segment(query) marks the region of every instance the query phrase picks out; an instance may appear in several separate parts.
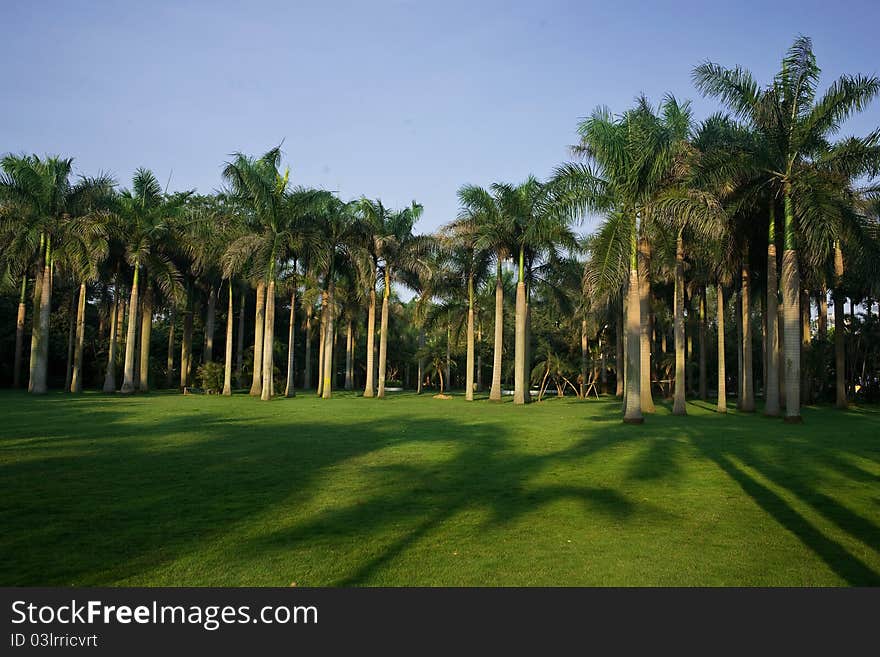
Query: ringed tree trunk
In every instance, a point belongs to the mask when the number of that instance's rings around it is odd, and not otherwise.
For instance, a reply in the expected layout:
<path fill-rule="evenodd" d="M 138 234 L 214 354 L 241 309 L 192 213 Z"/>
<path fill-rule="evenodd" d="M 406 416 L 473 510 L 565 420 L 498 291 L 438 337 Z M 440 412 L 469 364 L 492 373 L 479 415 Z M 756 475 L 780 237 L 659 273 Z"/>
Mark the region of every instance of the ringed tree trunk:
<path fill-rule="evenodd" d="M 85 282 L 81 282 L 77 307 L 76 328 L 75 345 L 70 392 L 74 393 L 78 393 L 82 392 L 83 384 L 83 354 L 85 322 L 85 312 L 87 287 Z"/>
<path fill-rule="evenodd" d="M 242 291 L 240 295 L 238 327 L 238 333 L 236 341 L 236 384 L 238 388 L 242 388 L 243 356 L 244 335 L 245 323 L 245 295 Z"/>
<path fill-rule="evenodd" d="M 285 391 L 285 397 L 290 398 L 295 396 L 295 292 L 295 285 L 292 292 L 291 291 L 288 340 L 287 379 Z"/>
<path fill-rule="evenodd" d="M 326 311 L 326 308 L 323 302 L 323 292 L 322 294 L 322 303 L 319 324 L 319 350 L 316 373 L 317 385 L 316 395 L 320 397 L 322 395 L 323 383 L 323 367 L 325 352 Z"/>
<path fill-rule="evenodd" d="M 490 401 L 501 401 L 501 386 L 502 364 L 503 338 L 503 296 L 502 273 L 502 258 L 500 252 L 497 257 L 495 299 L 494 342 L 492 380 L 489 397 Z"/>
<path fill-rule="evenodd" d="M 215 330 L 216 316 L 216 298 L 217 294 L 212 284 L 208 292 L 208 298 L 204 331 L 205 332 L 204 339 L 203 362 L 207 363 L 213 361 L 213 346 Z"/>
<path fill-rule="evenodd" d="M 650 259 L 651 255 L 649 241 L 642 237 L 639 241 L 639 258 L 638 271 L 639 275 L 640 323 L 639 343 L 640 351 L 640 391 L 641 409 L 643 413 L 655 413 L 655 407 L 652 396 L 651 385 L 651 353 L 649 317 L 650 313 Z"/>
<path fill-rule="evenodd" d="M 153 308 L 153 291 L 151 286 L 147 283 L 142 304 L 141 319 L 140 344 L 140 365 L 138 389 L 142 392 L 148 392 L 149 388 L 149 368 L 150 348 Z"/>
<path fill-rule="evenodd" d="M 265 311 L 265 326 L 263 332 L 261 400 L 265 401 L 271 400 L 274 394 L 274 333 L 275 311 L 275 289 L 274 260 L 270 267 L 270 273 L 268 283 L 266 287 Z"/>
<path fill-rule="evenodd" d="M 802 422 L 800 411 L 800 352 L 801 348 L 800 313 L 800 279 L 797 252 L 795 242 L 795 221 L 790 189 L 785 189 L 785 225 L 782 279 L 783 305 L 785 381 L 786 403 L 785 420 L 788 424 Z"/>
<path fill-rule="evenodd" d="M 39 331 L 37 349 L 37 355 L 33 377 L 33 386 L 32 393 L 37 394 L 45 394 L 47 390 L 49 331 L 49 325 L 51 305 L 52 279 L 52 262 L 51 237 L 47 235 L 45 251 L 45 267 L 41 283 L 42 288 L 39 300 Z"/>
<path fill-rule="evenodd" d="M 684 315 L 684 250 L 682 234 L 679 232 L 676 243 L 676 257 L 674 275 L 674 328 L 675 350 L 675 381 L 673 411 L 673 415 L 686 415 L 685 383 L 685 362 L 684 358 L 685 338 Z"/>
<path fill-rule="evenodd" d="M 835 288 L 833 294 L 834 324 L 835 374 L 836 402 L 836 408 L 846 409 L 848 405 L 845 374 L 846 358 L 845 298 L 842 288 L 842 282 L 844 271 L 844 264 L 842 252 L 839 242 L 835 242 L 834 249 L 834 260 Z"/>
<path fill-rule="evenodd" d="M 771 201 L 767 256 L 768 260 L 767 281 L 767 315 L 766 319 L 767 333 L 767 364 L 765 398 L 765 416 L 778 416 L 780 412 L 779 377 L 779 334 L 777 329 L 778 321 L 778 285 L 777 258 L 775 238 L 775 230 L 774 205 Z"/>
<path fill-rule="evenodd" d="M 743 253 L 742 275 L 742 315 L 743 337 L 742 341 L 743 361 L 743 397 L 742 410 L 746 412 L 755 412 L 753 370 L 752 337 L 750 315 L 750 272 L 747 253 Z"/>
<path fill-rule="evenodd" d="M 23 342 L 26 314 L 26 304 L 27 276 L 25 272 L 22 276 L 16 326 L 16 332 L 13 371 L 13 388 L 19 388 L 21 384 L 21 365 L 23 353 Z"/>
<path fill-rule="evenodd" d="M 387 343 L 389 302 L 390 288 L 390 266 L 386 261 L 385 270 L 385 285 L 382 304 L 379 352 L 378 375 L 378 392 L 377 396 L 380 398 L 385 398 L 385 382 L 387 369 Z"/>
<path fill-rule="evenodd" d="M 322 374 L 323 385 L 322 388 L 322 399 L 329 399 L 332 397 L 333 377 L 333 352 L 334 330 L 333 304 L 334 292 L 334 283 L 332 277 L 325 293 L 326 313 L 326 325 L 324 331 L 324 358 Z"/>
<path fill-rule="evenodd" d="M 641 405 L 641 377 L 640 373 L 641 363 L 641 348 L 640 344 L 641 326 L 640 279 L 638 270 L 636 238 L 633 234 L 632 244 L 629 282 L 626 299 L 626 326 L 627 330 L 625 344 L 626 353 L 625 370 L 625 409 L 623 422 L 630 424 L 640 424 L 644 422 Z"/>
<path fill-rule="evenodd" d="M 233 283 L 230 277 L 228 284 L 228 307 L 226 327 L 225 357 L 224 360 L 224 384 L 222 394 L 225 396 L 231 396 L 232 370 L 233 346 L 233 325 L 234 321 L 233 302 Z"/>
<path fill-rule="evenodd" d="M 257 283 L 256 290 L 255 321 L 255 328 L 252 383 L 249 394 L 252 396 L 260 396 L 262 391 L 262 375 L 263 353 L 265 321 L 266 293 L 266 286 L 265 281 L 261 280 Z"/>
<path fill-rule="evenodd" d="M 174 339 L 175 321 L 176 313 L 174 308 L 172 308 L 170 313 L 167 345 L 166 368 L 166 388 L 173 388 L 174 355 Z"/>
<path fill-rule="evenodd" d="M 467 329 L 466 379 L 465 381 L 466 391 L 466 401 L 473 401 L 474 397 L 474 341 L 475 337 L 474 328 L 474 296 L 473 273 L 470 273 L 468 281 L 468 306 Z"/>
<path fill-rule="evenodd" d="M 717 388 L 718 386 L 717 411 L 720 413 L 727 413 L 726 394 L 726 374 L 725 351 L 725 338 L 724 321 L 725 317 L 724 290 L 720 281 L 717 285 L 717 330 L 718 334 L 717 345 L 718 377 Z"/>
<path fill-rule="evenodd" d="M 514 378 L 514 404 L 522 405 L 526 403 L 525 389 L 528 384 L 526 370 L 526 293 L 524 279 L 524 249 L 520 246 L 518 277 L 516 292 L 515 323 L 515 355 Z"/>
<path fill-rule="evenodd" d="M 366 376 L 365 389 L 363 395 L 365 397 L 375 397 L 374 378 L 374 373 L 375 365 L 374 361 L 375 345 L 375 326 L 376 294 L 375 290 L 376 284 L 377 269 L 375 263 L 373 267 L 371 289 L 369 295 L 369 304 L 367 324 L 366 365 Z"/>
<path fill-rule="evenodd" d="M 45 236 L 41 234 L 39 262 L 37 264 L 37 269 L 33 294 L 31 344 L 29 356 L 29 367 L 28 392 L 33 392 L 33 388 L 35 381 L 35 374 L 37 365 L 41 332 L 39 323 L 40 309 L 40 303 L 43 285 L 42 284 L 45 267 Z"/>
<path fill-rule="evenodd" d="M 75 294 L 71 293 L 68 309 L 68 320 L 69 324 L 68 343 L 64 391 L 69 391 L 71 386 L 74 352 L 76 321 L 75 309 L 77 305 L 77 299 Z"/>
<path fill-rule="evenodd" d="M 116 388 L 115 381 L 115 366 L 117 343 L 116 335 L 118 326 L 117 317 L 119 310 L 118 296 L 119 296 L 118 280 L 114 283 L 113 302 L 111 306 L 109 321 L 109 335 L 108 358 L 103 387 L 103 392 L 108 393 L 115 392 Z"/>

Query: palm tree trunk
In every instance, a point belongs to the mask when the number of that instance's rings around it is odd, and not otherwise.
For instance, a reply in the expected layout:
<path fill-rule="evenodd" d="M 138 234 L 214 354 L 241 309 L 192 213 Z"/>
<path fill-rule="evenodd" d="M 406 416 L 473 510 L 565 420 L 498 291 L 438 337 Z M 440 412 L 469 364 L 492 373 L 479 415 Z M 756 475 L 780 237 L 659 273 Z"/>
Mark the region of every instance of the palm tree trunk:
<path fill-rule="evenodd" d="M 204 332 L 203 362 L 207 363 L 213 361 L 213 348 L 216 318 L 216 298 L 217 294 L 213 285 L 211 285 L 208 292 L 208 296 Z"/>
<path fill-rule="evenodd" d="M 641 424 L 644 420 L 641 407 L 641 377 L 640 372 L 641 362 L 641 351 L 640 342 L 641 326 L 640 279 L 638 269 L 635 238 L 633 238 L 632 251 L 632 260 L 630 268 L 629 283 L 627 294 L 626 322 L 627 326 L 625 376 L 626 381 L 624 422 L 630 424 Z"/>
<path fill-rule="evenodd" d="M 775 236 L 775 226 L 773 204 L 771 204 L 771 214 L 769 226 L 767 258 L 768 258 L 767 283 L 767 368 L 765 398 L 765 416 L 778 416 L 780 412 L 779 379 L 779 355 L 778 312 L 778 292 L 777 259 Z"/>
<path fill-rule="evenodd" d="M 366 364 L 366 379 L 363 397 L 374 397 L 375 393 L 373 372 L 375 367 L 374 359 L 375 347 L 375 323 L 376 297 L 375 288 L 376 270 L 374 266 L 373 272 L 371 289 L 369 295 L 369 304 L 367 325 Z"/>
<path fill-rule="evenodd" d="M 378 395 L 379 398 L 384 398 L 385 394 L 385 383 L 387 362 L 387 345 L 389 300 L 390 290 L 390 267 L 386 262 L 385 271 L 385 285 L 382 304 L 379 352 Z"/>
<path fill-rule="evenodd" d="M 326 308 L 323 304 L 323 298 L 322 303 L 319 321 L 319 350 L 316 370 L 317 388 L 316 393 L 320 398 L 323 388 L 323 369 L 325 349 L 326 314 Z"/>
<path fill-rule="evenodd" d="M 446 335 L 446 350 L 445 369 L 447 385 L 451 390 L 451 380 L 451 323 L 447 314 Z"/>
<path fill-rule="evenodd" d="M 834 321 L 835 376 L 836 400 L 836 407 L 845 410 L 848 406 L 845 371 L 846 361 L 845 314 L 845 298 L 842 288 L 842 282 L 844 271 L 844 264 L 842 252 L 839 242 L 835 242 L 834 249 L 834 262 L 835 288 L 833 293 Z"/>
<path fill-rule="evenodd" d="M 477 391 L 482 391 L 482 356 L 483 330 L 482 319 L 480 319 L 477 325 L 477 331 L 476 338 L 477 344 L 481 346 L 481 350 L 477 351 L 476 360 L 476 369 L 475 382 Z"/>
<path fill-rule="evenodd" d="M 624 371 L 624 331 L 625 323 L 624 318 L 625 312 L 625 303 L 622 303 L 620 312 L 617 319 L 616 344 L 616 373 L 615 371 L 616 383 L 615 396 L 623 398 L 624 393 L 624 384 L 625 380 Z"/>
<path fill-rule="evenodd" d="M 525 308 L 525 347 L 524 352 L 525 356 L 524 371 L 525 379 L 524 396 L 526 403 L 531 403 L 531 380 L 530 380 L 532 356 L 531 337 L 531 317 L 530 294 L 530 287 L 527 285 L 525 289 L 525 297 L 526 301 Z"/>
<path fill-rule="evenodd" d="M 347 323 L 346 332 L 346 364 L 345 373 L 344 388 L 347 392 L 353 389 L 353 348 L 354 344 L 353 327 L 353 321 L 349 318 Z"/>
<path fill-rule="evenodd" d="M 502 364 L 503 340 L 503 295 L 501 257 L 499 253 L 497 261 L 495 297 L 494 337 L 493 354 L 493 367 L 492 380 L 489 398 L 492 401 L 501 401 L 501 386 Z"/>
<path fill-rule="evenodd" d="M 516 292 L 515 321 L 515 354 L 514 377 L 514 404 L 526 404 L 525 389 L 527 385 L 526 360 L 526 293 L 524 279 L 524 249 L 520 246 L 518 277 Z"/>
<path fill-rule="evenodd" d="M 129 307 L 129 312 L 126 336 L 124 364 L 124 377 L 122 386 L 120 391 L 124 394 L 129 394 L 135 391 L 135 385 L 134 366 L 136 343 L 136 334 L 138 318 L 139 274 L 139 266 L 135 262 L 133 280 L 131 288 Z"/>
<path fill-rule="evenodd" d="M 587 323 L 586 319 L 581 319 L 581 380 L 579 388 L 579 397 L 584 398 L 587 384 L 587 364 L 588 346 Z"/>
<path fill-rule="evenodd" d="M 324 332 L 324 358 L 322 374 L 323 385 L 322 388 L 322 399 L 329 399 L 332 397 L 333 377 L 333 351 L 334 329 L 333 305 L 334 287 L 334 283 L 332 278 L 325 293 L 326 315 L 326 326 Z"/>
<path fill-rule="evenodd" d="M 82 282 L 80 285 L 77 307 L 76 327 L 75 346 L 73 364 L 73 369 L 71 379 L 70 392 L 74 393 L 78 393 L 82 392 L 83 382 L 83 355 L 85 320 L 85 312 L 87 288 L 86 283 Z"/>
<path fill-rule="evenodd" d="M 802 363 L 801 372 L 801 398 L 803 403 L 808 404 L 812 403 L 812 378 L 810 368 L 806 366 L 807 360 L 806 355 L 809 351 L 811 347 L 810 308 L 810 295 L 807 290 L 801 289 L 801 359 Z"/>
<path fill-rule="evenodd" d="M 77 305 L 75 293 L 71 293 L 69 304 L 68 315 L 69 329 L 65 379 L 64 390 L 66 392 L 70 390 L 71 385 L 73 364 L 76 326 L 76 320 L 75 309 Z"/>
<path fill-rule="evenodd" d="M 228 282 L 228 301 L 225 348 L 224 367 L 224 384 L 222 394 L 225 396 L 231 396 L 233 347 L 233 328 L 234 320 L 233 297 L 233 283 L 231 277 Z"/>
<path fill-rule="evenodd" d="M 642 237 L 639 241 L 639 262 L 638 271 L 639 275 L 640 321 L 639 345 L 640 349 L 640 400 L 642 413 L 655 413 L 655 407 L 652 396 L 651 383 L 651 353 L 649 320 L 650 310 L 650 259 L 651 255 L 649 241 Z"/>
<path fill-rule="evenodd" d="M 193 321 L 194 310 L 189 305 L 191 300 L 187 298 L 187 305 L 184 310 L 182 338 L 181 343 L 180 376 L 180 388 L 184 389 L 189 386 L 191 369 L 192 353 Z"/>
<path fill-rule="evenodd" d="M 474 341 L 475 337 L 474 322 L 474 295 L 473 274 L 471 271 L 468 281 L 468 302 L 467 335 L 466 374 L 465 380 L 466 394 L 466 400 L 473 401 L 474 397 L 474 364 L 475 356 L 474 352 L 475 346 Z"/>
<path fill-rule="evenodd" d="M 39 325 L 40 301 L 43 286 L 42 284 L 43 274 L 45 270 L 45 236 L 41 234 L 40 249 L 40 253 L 35 280 L 32 303 L 32 313 L 33 317 L 32 322 L 31 345 L 29 355 L 29 367 L 28 392 L 32 392 L 35 380 L 35 374 L 38 357 L 41 331 Z"/>
<path fill-rule="evenodd" d="M 736 345 L 737 353 L 737 409 L 742 410 L 743 406 L 744 398 L 743 353 L 743 327 L 742 296 L 742 289 L 736 291 L 736 305 L 735 309 L 736 315 L 737 341 Z"/>
<path fill-rule="evenodd" d="M 140 365 L 138 389 L 142 392 L 148 392 L 149 388 L 149 374 L 150 348 L 153 308 L 153 291 L 151 286 L 147 283 L 143 299 L 141 314 L 140 351 Z"/>
<path fill-rule="evenodd" d="M 262 371 L 261 401 L 271 400 L 274 395 L 274 334 L 275 312 L 275 291 L 276 285 L 274 274 L 270 274 L 266 288 L 265 313 L 265 326 L 263 332 Z"/>
<path fill-rule="evenodd" d="M 676 244 L 676 252 L 674 290 L 674 327 L 675 349 L 675 381 L 673 411 L 673 415 L 686 415 L 685 383 L 685 369 L 684 352 L 685 344 L 684 309 L 684 255 L 683 238 L 679 231 Z"/>
<path fill-rule="evenodd" d="M 742 311 L 743 339 L 742 343 L 743 357 L 743 401 L 742 410 L 746 412 L 754 412 L 755 408 L 754 390 L 753 367 L 752 337 L 750 315 L 750 270 L 746 252 L 744 254 L 742 268 Z"/>
<path fill-rule="evenodd" d="M 239 389 L 243 384 L 242 378 L 243 370 L 243 360 L 245 317 L 245 303 L 246 297 L 243 291 L 240 295 L 238 326 L 238 334 L 236 340 L 236 384 Z"/>
<path fill-rule="evenodd" d="M 45 394 L 47 390 L 48 362 L 49 330 L 49 325 L 51 305 L 52 279 L 52 262 L 51 239 L 48 235 L 46 241 L 45 267 L 42 279 L 42 288 L 39 301 L 39 341 L 37 345 L 37 355 L 33 378 L 33 386 L 32 393 L 37 394 Z"/>
<path fill-rule="evenodd" d="M 174 342 L 175 320 L 176 314 L 175 309 L 172 308 L 169 319 L 166 364 L 166 388 L 173 388 L 174 359 Z"/>
<path fill-rule="evenodd" d="M 797 253 L 795 245 L 794 217 L 790 189 L 785 189 L 785 246 L 783 254 L 782 284 L 783 296 L 784 346 L 786 405 L 785 422 L 797 423 L 802 421 L 800 410 L 800 354 L 801 344 L 799 327 L 800 317 L 800 279 Z"/>
<path fill-rule="evenodd" d="M 422 394 L 423 390 L 423 383 L 425 375 L 424 358 L 419 358 L 418 363 L 418 375 L 417 394 Z M 424 326 L 422 325 L 419 332 L 418 343 L 419 350 L 421 350 L 425 345 L 426 336 Z"/>
<path fill-rule="evenodd" d="M 285 395 L 287 398 L 295 397 L 295 297 L 296 291 L 294 287 L 291 293 L 289 322 L 288 341 L 287 376 Z"/>
<path fill-rule="evenodd" d="M 725 332 L 724 325 L 725 316 L 724 307 L 724 290 L 720 281 L 717 285 L 717 346 L 718 378 L 717 385 L 718 389 L 717 406 L 717 411 L 720 413 L 727 413 L 726 394 Z"/>
<path fill-rule="evenodd" d="M 706 316 L 707 311 L 706 290 L 705 286 L 701 286 L 699 300 L 699 388 L 698 393 L 701 400 L 705 401 L 708 399 L 707 380 L 707 371 Z"/>
<path fill-rule="evenodd" d="M 253 396 L 260 396 L 262 391 L 262 374 L 263 354 L 265 322 L 266 288 L 265 281 L 261 280 L 257 283 L 256 290 L 255 323 L 254 352 L 253 355 L 253 370 L 252 383 L 249 394 Z"/>
<path fill-rule="evenodd" d="M 117 345 L 116 335 L 118 328 L 117 316 L 119 311 L 119 296 L 118 279 L 114 285 L 113 301 L 110 312 L 109 322 L 108 358 L 103 386 L 103 392 L 108 393 L 115 392 L 116 388 L 115 381 L 115 365 Z"/>
<path fill-rule="evenodd" d="M 304 356 L 305 360 L 303 385 L 304 389 L 308 389 L 312 387 L 311 374 L 312 370 L 311 355 L 311 351 L 312 341 L 311 337 L 312 329 L 312 308 L 311 304 L 305 304 L 305 352 Z"/>
<path fill-rule="evenodd" d="M 21 366 L 23 354 L 23 342 L 26 314 L 26 302 L 27 276 L 25 272 L 22 277 L 16 325 L 16 329 L 15 348 L 13 366 L 13 388 L 19 388 L 21 384 Z"/>

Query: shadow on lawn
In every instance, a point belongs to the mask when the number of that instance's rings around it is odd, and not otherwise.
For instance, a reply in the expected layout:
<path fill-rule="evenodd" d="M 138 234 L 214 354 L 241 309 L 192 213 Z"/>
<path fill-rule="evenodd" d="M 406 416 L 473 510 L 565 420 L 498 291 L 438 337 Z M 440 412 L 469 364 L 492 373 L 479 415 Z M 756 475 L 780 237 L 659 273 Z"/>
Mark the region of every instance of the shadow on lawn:
<path fill-rule="evenodd" d="M 468 422 L 468 417 L 413 419 L 390 403 L 379 418 L 354 420 L 329 416 L 325 422 L 300 422 L 295 411 L 279 413 L 282 405 L 257 406 L 254 416 L 240 417 L 211 405 L 174 406 L 174 412 L 132 420 L 133 405 L 148 405 L 148 398 L 91 398 L 52 397 L 36 418 L 29 402 L 8 415 L 0 445 L 0 480 L 6 501 L 0 503 L 0 519 L 5 530 L 0 538 L 0 581 L 4 584 L 107 584 L 157 569 L 264 513 L 309 504 L 330 470 L 352 459 L 365 458 L 360 468 L 370 479 L 370 493 L 363 499 L 348 498 L 293 525 L 270 528 L 234 548 L 258 560 L 319 540 L 370 542 L 372 549 L 333 583 L 340 585 L 364 585 L 410 547 L 465 509 L 486 509 L 488 525 L 505 524 L 558 499 L 576 500 L 589 510 L 625 523 L 641 513 L 664 520 L 664 511 L 604 486 L 533 483 L 553 468 L 606 457 L 605 452 L 636 443 L 638 455 L 629 462 L 624 478 L 641 481 L 681 480 L 683 459 L 702 456 L 718 466 L 753 500 L 850 584 L 878 584 L 880 577 L 867 564 L 804 517 L 776 491 L 785 490 L 844 532 L 876 551 L 880 545 L 878 525 L 839 503 L 820 489 L 829 471 L 859 482 L 875 483 L 879 478 L 856 464 L 859 459 L 880 460 L 873 435 L 878 423 L 876 413 L 849 413 L 846 426 L 853 434 L 842 448 L 833 434 L 841 416 L 832 412 L 808 413 L 809 441 L 799 428 L 753 416 L 721 417 L 698 410 L 684 421 L 659 412 L 640 428 L 620 424 L 616 399 L 589 403 L 595 418 L 583 416 L 590 436 L 557 450 L 529 454 L 513 446 L 509 426 L 497 419 Z M 452 445 L 439 459 L 382 458 L 371 465 L 371 454 L 388 448 L 430 449 L 433 443 Z M 3 454 L 24 449 L 30 453 L 14 461 Z"/>

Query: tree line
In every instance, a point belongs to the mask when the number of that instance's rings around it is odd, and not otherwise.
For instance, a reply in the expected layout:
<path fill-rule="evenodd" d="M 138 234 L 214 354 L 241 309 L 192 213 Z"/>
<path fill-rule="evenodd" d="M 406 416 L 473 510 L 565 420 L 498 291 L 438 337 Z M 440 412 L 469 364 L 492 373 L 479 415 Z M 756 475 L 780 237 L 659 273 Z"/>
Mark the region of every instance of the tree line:
<path fill-rule="evenodd" d="M 0 182 L 0 266 L 4 328 L 2 370 L 12 384 L 40 395 L 64 372 L 63 389 L 79 393 L 86 384 L 126 394 L 158 387 L 200 388 L 228 395 L 238 386 L 265 400 L 306 387 L 329 399 L 334 389 L 362 387 L 364 397 L 385 397 L 387 387 L 462 386 L 468 401 L 488 382 L 490 401 L 512 388 L 514 404 L 525 404 L 554 386 L 557 395 L 614 392 L 622 398 L 624 421 L 637 423 L 654 410 L 654 394 L 671 395 L 674 414 L 686 414 L 686 396 L 708 399 L 712 376 L 718 411 L 725 412 L 732 391 L 741 410 L 754 411 L 760 393 L 765 413 L 798 422 L 802 404 L 832 396 L 837 406 L 876 394 L 880 369 L 878 322 L 871 312 L 880 285 L 877 177 L 880 170 L 880 129 L 861 137 L 837 138 L 844 121 L 867 106 L 880 90 L 877 77 L 842 76 L 820 95 L 818 66 L 808 37 L 797 38 L 772 80 L 762 85 L 745 69 L 704 62 L 692 71 L 697 91 L 719 100 L 723 109 L 698 122 L 689 104 L 667 94 L 656 107 L 643 97 L 621 114 L 600 106 L 579 123 L 571 161 L 560 165 L 547 179 L 459 188 L 459 214 L 432 235 L 414 232 L 423 209 L 418 202 L 396 210 L 368 197 L 345 201 L 330 191 L 293 186 L 278 147 L 258 157 L 237 153 L 223 166 L 223 190 L 209 195 L 164 190 L 152 171 L 139 169 L 125 190 L 108 174 L 74 179 L 72 159 L 9 154 L 3 158 Z M 595 232 L 582 238 L 575 227 L 588 213 L 602 218 Z M 214 352 L 218 324 L 226 323 L 222 355 Z M 394 290 L 404 287 L 415 295 L 404 303 Z M 835 322 L 828 327 L 829 297 Z"/>

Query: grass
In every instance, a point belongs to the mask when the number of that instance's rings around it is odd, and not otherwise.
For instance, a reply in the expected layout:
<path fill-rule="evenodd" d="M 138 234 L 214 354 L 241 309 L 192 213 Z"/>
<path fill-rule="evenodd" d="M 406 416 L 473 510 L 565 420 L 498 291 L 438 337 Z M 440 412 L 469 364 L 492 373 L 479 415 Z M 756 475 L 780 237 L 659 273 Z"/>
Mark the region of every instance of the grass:
<path fill-rule="evenodd" d="M 242 394 L 229 398 L 160 394 L 131 397 L 51 394 L 43 399 L 7 391 L 0 394 L 0 585 L 299 585 L 880 585 L 880 409 L 804 409 L 805 425 L 791 426 L 756 415 L 716 415 L 709 404 L 689 403 L 687 418 L 675 418 L 663 404 L 640 428 L 621 424 L 617 400 L 552 399 L 526 407 L 398 393 L 385 400 L 370 400 L 344 393 L 326 402 L 310 394 L 266 404 Z"/>

